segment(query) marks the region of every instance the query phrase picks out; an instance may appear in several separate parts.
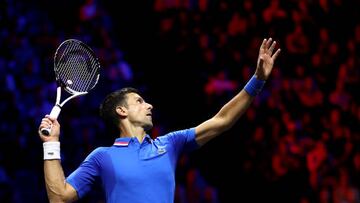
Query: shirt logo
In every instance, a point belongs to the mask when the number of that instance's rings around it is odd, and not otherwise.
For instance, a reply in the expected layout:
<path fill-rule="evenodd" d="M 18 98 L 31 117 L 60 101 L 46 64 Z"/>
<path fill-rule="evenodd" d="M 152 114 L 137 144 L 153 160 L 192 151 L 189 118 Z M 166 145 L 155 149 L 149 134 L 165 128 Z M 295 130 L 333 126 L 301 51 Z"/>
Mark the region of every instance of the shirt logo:
<path fill-rule="evenodd" d="M 166 149 L 164 148 L 158 148 L 157 152 L 158 154 L 162 154 L 166 152 Z"/>

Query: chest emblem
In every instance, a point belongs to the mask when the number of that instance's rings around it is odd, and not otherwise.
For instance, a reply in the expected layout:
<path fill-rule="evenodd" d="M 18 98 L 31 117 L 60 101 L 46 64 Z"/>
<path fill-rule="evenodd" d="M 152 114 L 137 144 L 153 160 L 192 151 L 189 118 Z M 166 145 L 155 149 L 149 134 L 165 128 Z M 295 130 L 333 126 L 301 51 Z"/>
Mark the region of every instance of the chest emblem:
<path fill-rule="evenodd" d="M 163 146 L 162 148 L 158 148 L 157 151 L 158 154 L 162 154 L 166 152 L 166 150 Z"/>

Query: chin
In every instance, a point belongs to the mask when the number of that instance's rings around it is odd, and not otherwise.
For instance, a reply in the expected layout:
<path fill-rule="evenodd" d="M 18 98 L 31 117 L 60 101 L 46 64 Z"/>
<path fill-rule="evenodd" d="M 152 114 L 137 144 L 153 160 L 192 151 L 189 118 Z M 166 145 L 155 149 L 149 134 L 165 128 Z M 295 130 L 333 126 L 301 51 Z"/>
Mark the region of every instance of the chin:
<path fill-rule="evenodd" d="M 151 123 L 146 124 L 144 126 L 144 130 L 146 131 L 150 130 L 153 126 L 153 124 Z"/>

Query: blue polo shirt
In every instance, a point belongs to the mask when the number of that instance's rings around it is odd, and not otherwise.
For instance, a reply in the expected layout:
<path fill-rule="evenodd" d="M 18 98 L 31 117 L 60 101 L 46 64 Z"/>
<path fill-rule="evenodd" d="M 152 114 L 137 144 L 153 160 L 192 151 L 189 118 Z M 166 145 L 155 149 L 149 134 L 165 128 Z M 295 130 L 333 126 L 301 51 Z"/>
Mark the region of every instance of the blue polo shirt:
<path fill-rule="evenodd" d="M 74 187 L 77 192 L 79 198 L 85 196 L 91 189 L 91 187 L 95 181 L 100 180 L 106 196 L 106 201 L 110 203 L 170 203 L 174 202 L 175 181 L 175 173 L 176 165 L 179 155 L 185 150 L 192 150 L 198 147 L 195 138 L 195 128 L 190 129 L 175 131 L 159 137 L 153 140 L 147 134 L 141 145 L 135 137 L 117 138 L 112 147 L 100 147 L 91 152 L 76 170 L 67 177 L 66 181 Z"/>

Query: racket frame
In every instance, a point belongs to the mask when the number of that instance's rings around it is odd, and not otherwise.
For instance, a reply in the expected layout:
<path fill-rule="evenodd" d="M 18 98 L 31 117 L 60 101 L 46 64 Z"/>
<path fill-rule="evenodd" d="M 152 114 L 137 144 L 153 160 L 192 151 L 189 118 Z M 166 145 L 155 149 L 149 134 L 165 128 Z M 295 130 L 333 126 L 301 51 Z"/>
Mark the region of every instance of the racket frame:
<path fill-rule="evenodd" d="M 58 86 L 57 88 L 57 92 L 56 101 L 54 107 L 53 107 L 49 116 L 53 119 L 57 119 L 60 113 L 61 109 L 65 103 L 66 103 L 70 100 L 77 97 L 87 94 L 89 92 L 79 92 L 69 89 L 71 88 L 65 87 L 65 88 L 62 86 Z M 72 95 L 67 98 L 62 102 L 60 103 L 61 96 L 62 90 L 63 89 L 64 89 Z"/>
<path fill-rule="evenodd" d="M 50 119 L 57 119 L 61 111 L 61 109 L 64 105 L 66 103 L 70 100 L 83 95 L 87 94 L 89 90 L 93 89 L 96 85 L 98 82 L 100 74 L 99 74 L 97 70 L 96 77 L 97 77 L 95 82 L 88 90 L 88 91 L 82 92 L 76 91 L 67 86 L 58 76 L 57 69 L 56 60 L 54 60 L 54 70 L 56 74 L 57 89 L 56 100 L 55 104 L 52 109 L 49 115 Z M 95 55 L 92 49 L 84 43 L 78 40 L 74 39 L 68 39 L 60 44 L 56 51 L 54 59 L 55 59 L 57 54 L 58 54 L 59 48 L 63 46 L 63 44 L 67 43 L 70 41 L 72 41 L 79 44 L 83 47 L 86 48 L 96 61 L 96 69 L 100 69 L 100 64 L 98 59 Z M 49 128 L 43 128 L 41 129 L 41 133 L 46 136 L 49 136 L 51 132 L 51 128 L 52 126 L 47 127 Z M 60 103 L 62 91 L 64 90 L 70 94 L 71 96 L 67 97 L 65 100 Z"/>

